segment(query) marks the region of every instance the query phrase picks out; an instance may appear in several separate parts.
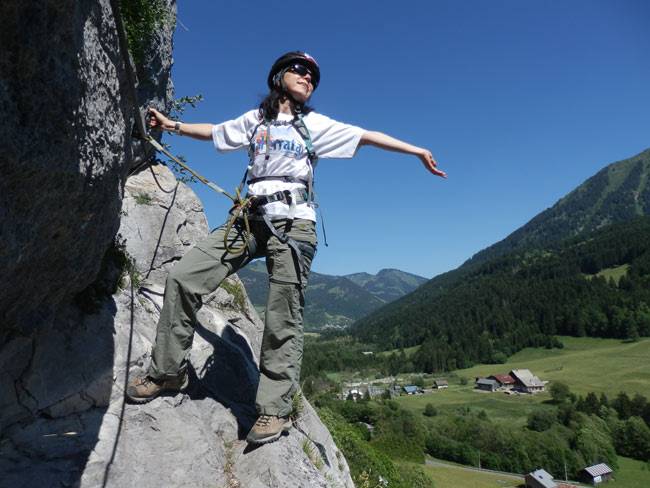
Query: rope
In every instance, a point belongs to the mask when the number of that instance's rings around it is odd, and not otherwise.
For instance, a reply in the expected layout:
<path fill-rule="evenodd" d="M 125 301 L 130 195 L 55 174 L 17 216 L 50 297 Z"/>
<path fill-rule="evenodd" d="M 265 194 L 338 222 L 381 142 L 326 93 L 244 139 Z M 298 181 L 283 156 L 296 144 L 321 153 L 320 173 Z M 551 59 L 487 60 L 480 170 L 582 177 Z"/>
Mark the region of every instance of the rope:
<path fill-rule="evenodd" d="M 239 188 L 235 188 L 236 198 L 223 189 L 196 172 L 172 155 L 149 134 L 144 140 L 150 143 L 154 148 L 168 157 L 175 163 L 188 171 L 200 181 L 213 190 L 230 198 L 233 202 L 233 210 L 235 211 L 227 226 L 224 236 L 224 246 L 227 252 L 234 254 L 238 254 L 248 247 L 250 235 L 250 226 L 248 216 L 248 211 L 250 207 L 250 197 L 242 198 L 241 193 Z M 236 220 L 240 215 L 243 217 L 246 233 L 243 245 L 237 249 L 232 249 L 228 243 L 227 237 Z"/>
<path fill-rule="evenodd" d="M 158 181 L 152 169 L 151 172 L 156 182 L 161 190 L 166 193 L 173 193 L 172 198 L 169 204 L 162 223 L 160 232 L 152 257 L 148 270 L 145 276 L 145 280 L 148 279 L 150 274 L 154 267 L 156 256 L 161 243 L 164 231 L 168 217 L 174 205 L 177 194 L 177 192 L 180 182 L 177 181 L 175 188 L 173 190 L 169 191 L 164 190 Z"/>
<path fill-rule="evenodd" d="M 124 391 L 119 418 L 118 428 L 110 458 L 105 467 L 103 480 L 102 483 L 102 488 L 106 488 L 110 474 L 110 470 L 114 462 L 123 426 L 123 421 L 126 405 L 126 389 L 129 383 L 129 368 L 132 349 L 134 326 L 134 289 L 133 276 L 130 274 L 130 300 L 131 304 L 130 309 L 130 327 L 129 336 L 126 359 L 124 383 Z M 134 258 L 133 263 L 134 269 L 136 264 Z"/>
<path fill-rule="evenodd" d="M 245 225 L 247 232 L 244 244 L 238 249 L 232 249 L 228 244 L 226 239 L 227 233 L 224 239 L 224 246 L 229 253 L 236 254 L 240 253 L 248 246 L 249 236 L 249 227 L 247 210 L 249 201 L 241 198 L 239 191 L 236 198 L 215 184 L 211 182 L 196 172 L 173 156 L 150 135 L 147 131 L 144 117 L 140 109 L 137 96 L 137 87 L 138 83 L 132 58 L 128 49 L 128 42 L 126 38 L 125 31 L 117 0 L 111 0 L 111 5 L 114 15 L 120 50 L 123 56 L 128 80 L 127 84 L 134 108 L 135 125 L 140 136 L 140 139 L 147 142 L 151 145 L 158 151 L 169 157 L 172 161 L 192 174 L 200 181 L 215 191 L 228 196 L 239 210 L 236 215 L 242 214 L 245 221 Z M 233 226 L 236 217 L 232 218 L 228 225 L 228 231 Z"/>
<path fill-rule="evenodd" d="M 174 157 L 147 133 L 145 121 L 138 102 L 137 91 L 138 84 L 132 57 L 128 49 L 128 43 L 117 0 L 110 0 L 111 8 L 115 22 L 119 48 L 123 58 L 128 81 L 127 86 L 134 111 L 135 125 L 142 141 L 146 141 L 157 150 L 165 154 L 173 161 L 190 172 L 199 180 L 214 190 L 227 196 L 234 202 L 238 209 L 229 225 L 229 229 L 234 223 L 237 216 L 242 212 L 247 232 L 244 244 L 240 249 L 232 250 L 225 241 L 227 251 L 235 254 L 241 252 L 248 246 L 249 236 L 248 212 L 249 198 L 242 199 L 239 190 L 236 198 L 232 196 L 222 189 L 197 173 Z M 124 384 L 125 389 L 119 416 L 118 430 L 114 442 L 110 458 L 105 466 L 102 487 L 107 488 L 110 471 L 115 459 L 118 445 L 121 435 L 126 404 L 126 390 L 129 380 L 129 367 L 132 350 L 134 327 L 134 287 L 133 278 L 131 275 L 131 296 L 129 341 L 127 351 Z M 170 208 L 174 204 L 178 183 L 174 189 Z M 144 149 L 145 155 L 148 156 L 146 149 Z M 166 193 L 171 193 L 166 191 L 160 187 Z M 151 271 L 151 266 L 147 274 Z"/>

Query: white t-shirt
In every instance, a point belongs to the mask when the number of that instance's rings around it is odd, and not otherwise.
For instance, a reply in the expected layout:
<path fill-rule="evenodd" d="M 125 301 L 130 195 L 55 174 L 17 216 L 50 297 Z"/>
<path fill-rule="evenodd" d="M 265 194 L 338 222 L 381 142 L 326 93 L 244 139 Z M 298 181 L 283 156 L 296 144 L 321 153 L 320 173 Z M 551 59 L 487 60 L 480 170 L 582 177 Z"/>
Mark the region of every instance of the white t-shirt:
<path fill-rule="evenodd" d="M 308 155 L 303 138 L 291 124 L 281 125 L 271 124 L 269 137 L 269 127 L 260 123 L 259 110 L 252 110 L 235 119 L 213 126 L 212 135 L 215 148 L 222 153 L 238 150 L 248 150 L 253 130 L 258 127 L 253 141 L 255 154 L 253 164 L 249 165 L 248 179 L 270 176 L 289 176 L 307 181 L 309 177 Z M 319 159 L 330 158 L 352 158 L 356 153 L 361 136 L 365 131 L 358 127 L 338 122 L 318 113 L 311 112 L 302 118 L 312 138 L 312 146 Z M 255 195 L 271 194 L 280 191 L 303 187 L 300 183 L 292 183 L 276 180 L 266 180 L 253 183 L 249 186 L 249 193 Z M 266 212 L 273 218 L 286 217 L 289 211 L 289 205 L 283 202 L 273 202 L 265 206 Z M 295 217 L 316 221 L 316 215 L 313 207 L 303 203 L 297 205 Z M 280 113 L 277 118 L 278 122 L 290 122 L 294 116 Z M 266 143 L 270 140 L 269 160 L 266 159 Z"/>

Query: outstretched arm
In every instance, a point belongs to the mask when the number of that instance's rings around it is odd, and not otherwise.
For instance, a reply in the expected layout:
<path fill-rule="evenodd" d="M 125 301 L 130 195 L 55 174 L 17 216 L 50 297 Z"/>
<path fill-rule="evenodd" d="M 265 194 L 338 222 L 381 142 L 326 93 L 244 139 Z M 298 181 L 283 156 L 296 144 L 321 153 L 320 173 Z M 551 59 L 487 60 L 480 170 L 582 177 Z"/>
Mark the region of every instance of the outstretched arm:
<path fill-rule="evenodd" d="M 421 160 L 428 171 L 437 176 L 446 177 L 446 173 L 437 169 L 437 164 L 432 155 L 428 150 L 415 146 L 394 138 L 383 133 L 375 131 L 365 131 L 360 140 L 360 145 L 370 145 L 381 149 L 408 154 L 415 155 Z"/>
<path fill-rule="evenodd" d="M 204 123 L 196 124 L 180 123 L 180 135 L 191 137 L 199 140 L 208 141 L 212 140 L 212 129 L 213 125 Z M 174 131 L 176 122 L 166 117 L 155 109 L 149 108 L 150 121 L 149 122 L 149 127 L 154 129 L 168 131 Z"/>

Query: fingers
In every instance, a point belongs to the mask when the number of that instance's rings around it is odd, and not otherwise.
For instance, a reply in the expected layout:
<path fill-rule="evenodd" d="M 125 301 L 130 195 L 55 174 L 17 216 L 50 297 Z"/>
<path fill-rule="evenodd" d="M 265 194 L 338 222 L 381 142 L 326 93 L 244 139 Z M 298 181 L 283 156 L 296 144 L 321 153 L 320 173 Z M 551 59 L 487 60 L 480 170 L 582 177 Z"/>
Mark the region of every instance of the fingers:
<path fill-rule="evenodd" d="M 165 117 L 159 112 L 155 109 L 150 107 L 148 111 L 150 118 L 149 122 L 149 126 L 153 128 L 162 127 Z"/>
<path fill-rule="evenodd" d="M 446 174 L 445 172 L 438 169 L 437 168 L 437 163 L 432 157 L 432 167 L 430 167 L 430 170 L 434 175 L 439 176 L 443 178 L 446 178 Z"/>
<path fill-rule="evenodd" d="M 425 151 L 421 158 L 424 164 L 428 171 L 437 176 L 444 178 L 446 178 L 446 173 L 442 171 L 437 169 L 437 163 L 429 151 Z"/>

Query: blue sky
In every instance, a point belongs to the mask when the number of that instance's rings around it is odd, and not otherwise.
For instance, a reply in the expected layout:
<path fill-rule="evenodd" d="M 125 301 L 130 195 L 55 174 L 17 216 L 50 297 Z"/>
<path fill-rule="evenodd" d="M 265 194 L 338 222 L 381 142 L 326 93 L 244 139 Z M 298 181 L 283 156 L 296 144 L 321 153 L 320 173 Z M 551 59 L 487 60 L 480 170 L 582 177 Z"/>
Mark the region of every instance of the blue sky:
<path fill-rule="evenodd" d="M 256 107 L 267 91 L 266 78 L 273 61 L 285 52 L 300 49 L 317 58 L 323 76 L 311 103 L 318 111 L 337 120 L 383 132 L 430 150 L 448 177 L 445 181 L 427 173 L 417 158 L 365 147 L 351 160 L 321 160 L 316 171 L 316 184 L 324 214 L 329 247 L 320 244 L 313 271 L 336 275 L 396 268 L 430 278 L 455 268 L 478 251 L 502 239 L 563 197 L 607 164 L 628 158 L 650 147 L 650 2 L 644 0 L 438 1 L 218 2 L 211 0 L 179 0 L 172 73 L 176 97 L 202 94 L 205 101 L 183 115 L 183 121 L 220 123 Z M 173 153 L 184 155 L 191 167 L 230 192 L 239 183 L 248 160 L 245 151 L 221 156 L 210 143 L 165 135 Z M 224 222 L 230 201 L 199 184 L 192 186 L 202 200 L 211 229 Z"/>

